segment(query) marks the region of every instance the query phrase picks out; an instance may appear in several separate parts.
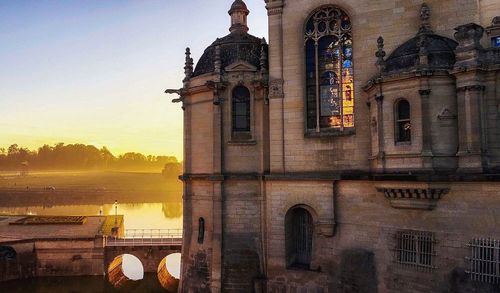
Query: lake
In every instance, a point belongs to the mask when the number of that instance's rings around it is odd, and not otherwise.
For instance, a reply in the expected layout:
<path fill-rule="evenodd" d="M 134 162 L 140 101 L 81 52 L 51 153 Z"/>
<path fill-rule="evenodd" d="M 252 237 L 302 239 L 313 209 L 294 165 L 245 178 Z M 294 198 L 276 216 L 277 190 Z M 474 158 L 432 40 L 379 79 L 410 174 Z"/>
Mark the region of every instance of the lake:
<path fill-rule="evenodd" d="M 109 172 L 33 172 L 25 176 L 10 172 L 2 172 L 0 176 L 0 214 L 11 215 L 115 215 L 115 199 L 117 202 L 116 213 L 125 217 L 125 229 L 182 229 L 182 184 L 177 178 L 164 178 L 161 174 L 149 173 Z"/>

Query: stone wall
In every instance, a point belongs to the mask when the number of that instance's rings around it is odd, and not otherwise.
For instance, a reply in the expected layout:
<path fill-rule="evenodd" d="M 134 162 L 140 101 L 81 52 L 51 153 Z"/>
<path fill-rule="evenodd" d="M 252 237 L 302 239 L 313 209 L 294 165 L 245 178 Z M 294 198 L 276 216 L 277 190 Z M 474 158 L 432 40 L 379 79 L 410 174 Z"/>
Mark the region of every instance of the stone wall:
<path fill-rule="evenodd" d="M 334 193 L 326 187 L 322 189 L 320 182 L 268 182 L 270 200 L 268 210 L 269 227 L 268 234 L 268 289 L 272 292 L 293 292 L 308 289 L 320 292 L 449 292 L 458 286 L 474 288 L 483 288 L 489 285 L 469 282 L 469 276 L 464 273 L 468 266 L 467 258 L 471 253 L 468 244 L 474 238 L 499 238 L 500 230 L 498 224 L 500 217 L 497 212 L 499 183 L 449 183 L 450 192 L 441 199 L 434 210 L 398 209 L 392 207 L 390 203 L 376 188 L 395 182 L 339 181 Z M 284 220 L 283 207 L 300 204 L 309 205 L 319 214 L 324 213 L 323 208 L 328 204 L 315 201 L 315 196 L 322 200 L 335 198 L 335 208 L 336 228 L 334 237 L 326 237 L 315 232 L 313 243 L 314 252 L 311 270 L 290 270 L 285 268 Z M 399 230 L 433 231 L 436 240 L 434 264 L 436 268 L 429 270 L 400 265 L 395 260 L 396 234 Z M 308 191 L 300 192 L 300 188 L 309 185 Z M 396 182 L 413 186 L 411 182 Z"/>
<path fill-rule="evenodd" d="M 323 0 L 290 0 L 292 1 L 266 1 L 271 12 L 269 17 L 270 37 L 270 80 L 284 80 L 284 99 L 271 100 L 270 106 L 271 128 L 271 165 L 273 171 L 282 171 L 284 165 L 287 172 L 322 171 L 345 169 L 367 170 L 369 166 L 370 146 L 370 116 L 366 105 L 367 98 L 362 89 L 365 84 L 376 72 L 375 62 L 376 40 L 381 34 L 385 40 L 385 50 L 389 54 L 398 46 L 415 35 L 418 30 L 421 1 L 369 1 L 365 0 L 353 1 L 338 0 L 334 2 Z M 334 4 L 345 10 L 349 15 L 353 23 L 354 64 L 355 84 L 355 109 L 356 135 L 341 137 L 319 138 L 304 138 L 304 95 L 305 97 L 303 26 L 310 12 L 325 4 Z M 445 0 L 426 1 L 432 9 L 431 26 L 436 33 L 453 39 L 454 29 L 459 25 L 471 22 L 477 22 L 484 26 L 490 26 L 492 15 L 500 15 L 500 7 L 489 1 L 480 1 L 480 8 L 477 1 Z M 279 7 L 283 3 L 282 13 L 272 7 Z M 283 50 L 281 42 L 287 46 Z M 392 128 L 391 123 L 388 130 Z"/>

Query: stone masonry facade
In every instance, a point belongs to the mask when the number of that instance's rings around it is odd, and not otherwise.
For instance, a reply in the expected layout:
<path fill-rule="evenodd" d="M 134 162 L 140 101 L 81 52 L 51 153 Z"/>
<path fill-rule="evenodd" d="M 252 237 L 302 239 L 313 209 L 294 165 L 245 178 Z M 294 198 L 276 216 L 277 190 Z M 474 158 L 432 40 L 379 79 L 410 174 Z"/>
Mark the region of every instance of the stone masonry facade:
<path fill-rule="evenodd" d="M 180 292 L 364 292 L 500 292 L 500 46 L 500 3 L 496 0 L 386 0 L 267 0 L 269 40 L 248 35 L 247 16 L 249 12 L 243 0 L 235 0 L 229 11 L 231 22 L 230 34 L 218 39 L 208 47 L 195 65 L 188 48 L 186 52 L 185 77 L 182 88 L 165 91 L 177 95 L 184 113 L 184 228 Z M 313 29 L 327 36 L 321 22 L 331 13 L 342 13 L 341 21 L 347 21 L 349 47 L 338 49 L 351 63 L 338 63 L 352 69 L 354 121 L 341 127 L 331 121 L 331 130 L 321 126 L 309 127 L 307 120 L 314 114 L 319 122 L 329 100 L 322 101 L 324 84 L 319 85 L 318 71 L 322 69 L 321 41 L 310 51 L 304 41 Z M 316 83 L 310 83 L 310 65 L 316 66 Z M 350 97 L 342 89 L 341 100 L 344 106 Z M 309 26 L 311 19 L 319 19 L 315 27 Z"/>

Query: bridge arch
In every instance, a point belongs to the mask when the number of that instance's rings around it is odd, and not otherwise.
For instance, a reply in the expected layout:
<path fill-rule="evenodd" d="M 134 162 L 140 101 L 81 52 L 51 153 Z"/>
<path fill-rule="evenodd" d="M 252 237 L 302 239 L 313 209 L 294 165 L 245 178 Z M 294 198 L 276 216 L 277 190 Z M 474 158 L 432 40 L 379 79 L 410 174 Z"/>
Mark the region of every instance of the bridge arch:
<path fill-rule="evenodd" d="M 144 279 L 144 268 L 142 263 L 139 258 L 129 253 L 116 256 L 107 268 L 108 278 L 109 282 L 117 289 L 126 288 L 143 279 Z"/>
<path fill-rule="evenodd" d="M 173 253 L 163 258 L 158 267 L 157 277 L 159 281 L 163 288 L 165 288 L 169 292 L 177 292 L 179 284 L 180 277 L 181 255 L 180 253 Z"/>

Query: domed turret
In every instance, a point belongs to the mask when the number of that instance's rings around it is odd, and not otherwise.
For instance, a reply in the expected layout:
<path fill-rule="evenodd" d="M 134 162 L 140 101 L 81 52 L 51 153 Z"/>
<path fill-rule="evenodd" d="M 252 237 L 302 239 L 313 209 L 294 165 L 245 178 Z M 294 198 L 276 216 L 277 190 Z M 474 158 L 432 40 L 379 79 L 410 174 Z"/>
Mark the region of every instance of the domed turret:
<path fill-rule="evenodd" d="M 262 39 L 253 36 L 248 34 L 247 19 L 249 11 L 245 3 L 241 0 L 235 0 L 228 12 L 231 17 L 231 21 L 230 34 L 218 39 L 214 42 L 206 49 L 196 65 L 192 78 L 198 76 L 215 71 L 216 48 L 219 47 L 220 51 L 220 55 L 221 69 L 238 61 L 242 61 L 254 66 L 260 71 L 262 65 L 260 61 L 262 52 Z M 265 54 L 267 54 L 267 46 L 264 46 Z"/>
<path fill-rule="evenodd" d="M 249 13 L 249 11 L 245 3 L 241 0 L 235 0 L 230 9 L 228 12 L 231 17 L 231 23 L 230 32 L 241 31 L 246 33 L 249 29 L 247 25 L 247 17 Z"/>

